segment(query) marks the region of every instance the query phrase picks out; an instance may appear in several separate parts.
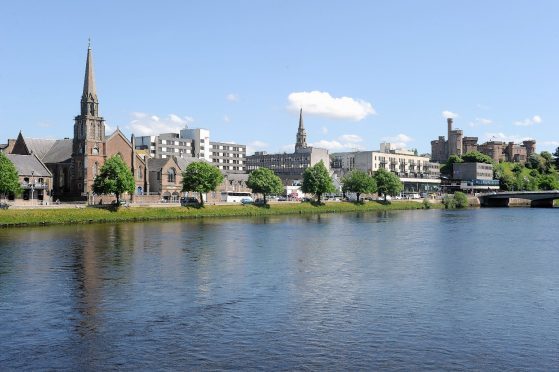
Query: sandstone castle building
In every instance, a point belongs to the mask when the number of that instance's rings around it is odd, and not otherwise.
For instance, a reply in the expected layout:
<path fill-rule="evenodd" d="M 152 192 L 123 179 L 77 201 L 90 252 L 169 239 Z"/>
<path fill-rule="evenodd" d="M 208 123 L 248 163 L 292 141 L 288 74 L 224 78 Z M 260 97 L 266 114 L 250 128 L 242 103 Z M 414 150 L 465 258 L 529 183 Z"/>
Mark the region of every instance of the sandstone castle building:
<path fill-rule="evenodd" d="M 529 156 L 536 152 L 536 140 L 524 140 L 521 145 L 513 142 L 491 141 L 478 145 L 478 137 L 470 137 L 464 136 L 463 131 L 459 129 L 453 129 L 453 118 L 447 118 L 447 139 L 443 136 L 439 136 L 438 139 L 431 141 L 431 161 L 445 163 L 451 155 L 456 155 L 460 156 L 468 152 L 477 151 L 489 156 L 496 162 L 503 162 L 501 161 L 512 162 L 525 163 Z"/>

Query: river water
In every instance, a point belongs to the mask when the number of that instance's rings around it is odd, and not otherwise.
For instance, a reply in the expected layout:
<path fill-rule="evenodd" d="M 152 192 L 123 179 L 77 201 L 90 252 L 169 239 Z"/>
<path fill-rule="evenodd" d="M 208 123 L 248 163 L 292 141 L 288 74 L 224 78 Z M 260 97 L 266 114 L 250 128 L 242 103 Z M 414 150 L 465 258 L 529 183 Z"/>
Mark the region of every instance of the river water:
<path fill-rule="evenodd" d="M 559 362 L 559 210 L 514 208 L 455 211 L 432 210 L 310 216 L 228 219 L 29 228 L 0 230 L 0 370 L 44 369 L 98 370 L 103 369 L 218 369 L 315 370 L 398 369 L 403 370 L 438 369 L 506 369 L 557 370 Z"/>

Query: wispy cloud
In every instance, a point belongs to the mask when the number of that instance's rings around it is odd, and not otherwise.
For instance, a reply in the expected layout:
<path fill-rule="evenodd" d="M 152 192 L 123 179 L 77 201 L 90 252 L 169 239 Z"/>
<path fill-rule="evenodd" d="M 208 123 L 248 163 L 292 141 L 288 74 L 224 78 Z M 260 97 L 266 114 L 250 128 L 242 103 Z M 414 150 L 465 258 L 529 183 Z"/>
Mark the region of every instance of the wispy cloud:
<path fill-rule="evenodd" d="M 517 135 L 512 135 L 506 134 L 502 132 L 489 132 L 484 134 L 485 140 L 488 141 L 498 141 L 509 142 L 520 143 L 525 140 L 532 139 L 529 137 Z"/>
<path fill-rule="evenodd" d="M 108 134 L 112 134 L 116 129 L 116 128 L 110 125 L 106 122 L 105 123 L 105 133 Z"/>
<path fill-rule="evenodd" d="M 411 137 L 405 134 L 400 133 L 394 136 L 388 137 L 384 137 L 383 136 L 382 141 L 390 143 L 392 148 L 396 148 L 403 149 L 407 147 L 409 143 L 414 141 L 415 140 Z"/>
<path fill-rule="evenodd" d="M 446 110 L 442 112 L 442 116 L 447 119 L 451 118 L 453 119 L 458 117 L 459 115 L 456 113 Z"/>
<path fill-rule="evenodd" d="M 363 100 L 346 97 L 332 97 L 329 92 L 314 91 L 309 92 L 294 92 L 288 95 L 288 100 L 289 104 L 287 109 L 295 111 L 301 108 L 305 114 L 323 116 L 338 119 L 346 119 L 355 121 L 359 121 L 370 115 L 376 114 L 372 104 Z"/>
<path fill-rule="evenodd" d="M 327 127 L 322 127 L 321 130 L 322 134 L 328 134 L 329 131 Z"/>
<path fill-rule="evenodd" d="M 476 118 L 475 120 L 469 123 L 470 127 L 484 126 L 491 125 L 494 123 L 491 119 L 483 118 Z"/>
<path fill-rule="evenodd" d="M 267 149 L 269 145 L 268 143 L 258 140 L 256 140 L 249 143 L 246 148 L 247 155 L 252 155 L 256 151 L 262 151 Z"/>
<path fill-rule="evenodd" d="M 174 114 L 170 114 L 164 117 L 161 117 L 156 115 L 140 112 L 131 113 L 132 118 L 128 126 L 133 133 L 138 136 L 158 135 L 162 133 L 168 133 L 172 132 L 177 133 L 186 127 L 194 121 L 194 119 L 188 116 L 181 116 Z"/>
<path fill-rule="evenodd" d="M 519 126 L 531 126 L 536 124 L 540 124 L 542 122 L 542 118 L 538 115 L 534 115 L 533 117 L 524 119 L 524 120 L 515 121 L 514 124 L 514 125 Z"/>
<path fill-rule="evenodd" d="M 240 98 L 239 94 L 235 93 L 230 93 L 226 96 L 226 100 L 230 102 L 239 102 Z"/>
<path fill-rule="evenodd" d="M 317 142 L 312 143 L 309 145 L 313 147 L 324 148 L 330 150 L 337 150 L 335 151 L 348 150 L 352 151 L 355 150 L 362 150 L 363 146 L 359 143 L 364 140 L 359 136 L 354 134 L 346 134 L 340 136 L 336 139 L 332 140 L 321 140 Z"/>
<path fill-rule="evenodd" d="M 225 123 L 229 123 L 231 120 L 229 116 L 228 115 L 224 115 L 223 120 Z"/>

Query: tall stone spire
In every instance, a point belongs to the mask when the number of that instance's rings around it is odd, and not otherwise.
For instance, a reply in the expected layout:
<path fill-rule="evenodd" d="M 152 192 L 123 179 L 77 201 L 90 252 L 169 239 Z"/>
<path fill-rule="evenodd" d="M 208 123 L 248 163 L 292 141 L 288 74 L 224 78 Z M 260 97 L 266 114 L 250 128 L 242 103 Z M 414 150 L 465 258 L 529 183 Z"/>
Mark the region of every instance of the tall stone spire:
<path fill-rule="evenodd" d="M 306 132 L 304 128 L 303 118 L 302 113 L 302 107 L 300 110 L 299 126 L 296 138 L 295 151 L 297 152 L 302 149 L 307 148 L 306 137 Z"/>
<path fill-rule="evenodd" d="M 88 47 L 85 72 L 83 92 L 81 102 L 81 115 L 86 116 L 88 115 L 93 116 L 99 116 L 98 107 L 98 98 L 97 98 L 93 65 L 92 50 L 91 45 L 89 42 Z"/>

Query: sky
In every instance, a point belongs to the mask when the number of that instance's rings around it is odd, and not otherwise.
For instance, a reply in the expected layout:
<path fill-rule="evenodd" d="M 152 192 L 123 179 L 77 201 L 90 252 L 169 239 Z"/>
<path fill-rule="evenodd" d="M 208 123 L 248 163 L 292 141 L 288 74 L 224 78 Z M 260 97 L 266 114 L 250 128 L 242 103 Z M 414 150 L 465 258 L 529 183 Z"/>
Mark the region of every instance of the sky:
<path fill-rule="evenodd" d="M 397 147 L 418 149 L 419 153 L 430 153 L 430 141 L 446 133 L 446 117 L 454 117 L 454 126 L 463 130 L 466 136 L 479 136 L 479 143 L 489 140 L 519 141 L 536 138 L 538 151 L 552 151 L 559 146 L 559 94 L 559 1 L 546 1 L 411 1 L 291 1 L 24 1 L 4 1 L 0 15 L 0 144 L 21 133 L 32 138 L 72 138 L 74 118 L 79 112 L 89 37 L 91 41 L 100 111 L 106 121 L 108 134 L 117 127 L 126 134 L 146 135 L 177 131 L 185 126 L 210 129 L 212 141 L 234 142 L 247 145 L 247 151 L 285 152 L 293 150 L 301 107 L 309 145 L 326 148 L 331 151 L 376 150 L 384 140 Z"/>

